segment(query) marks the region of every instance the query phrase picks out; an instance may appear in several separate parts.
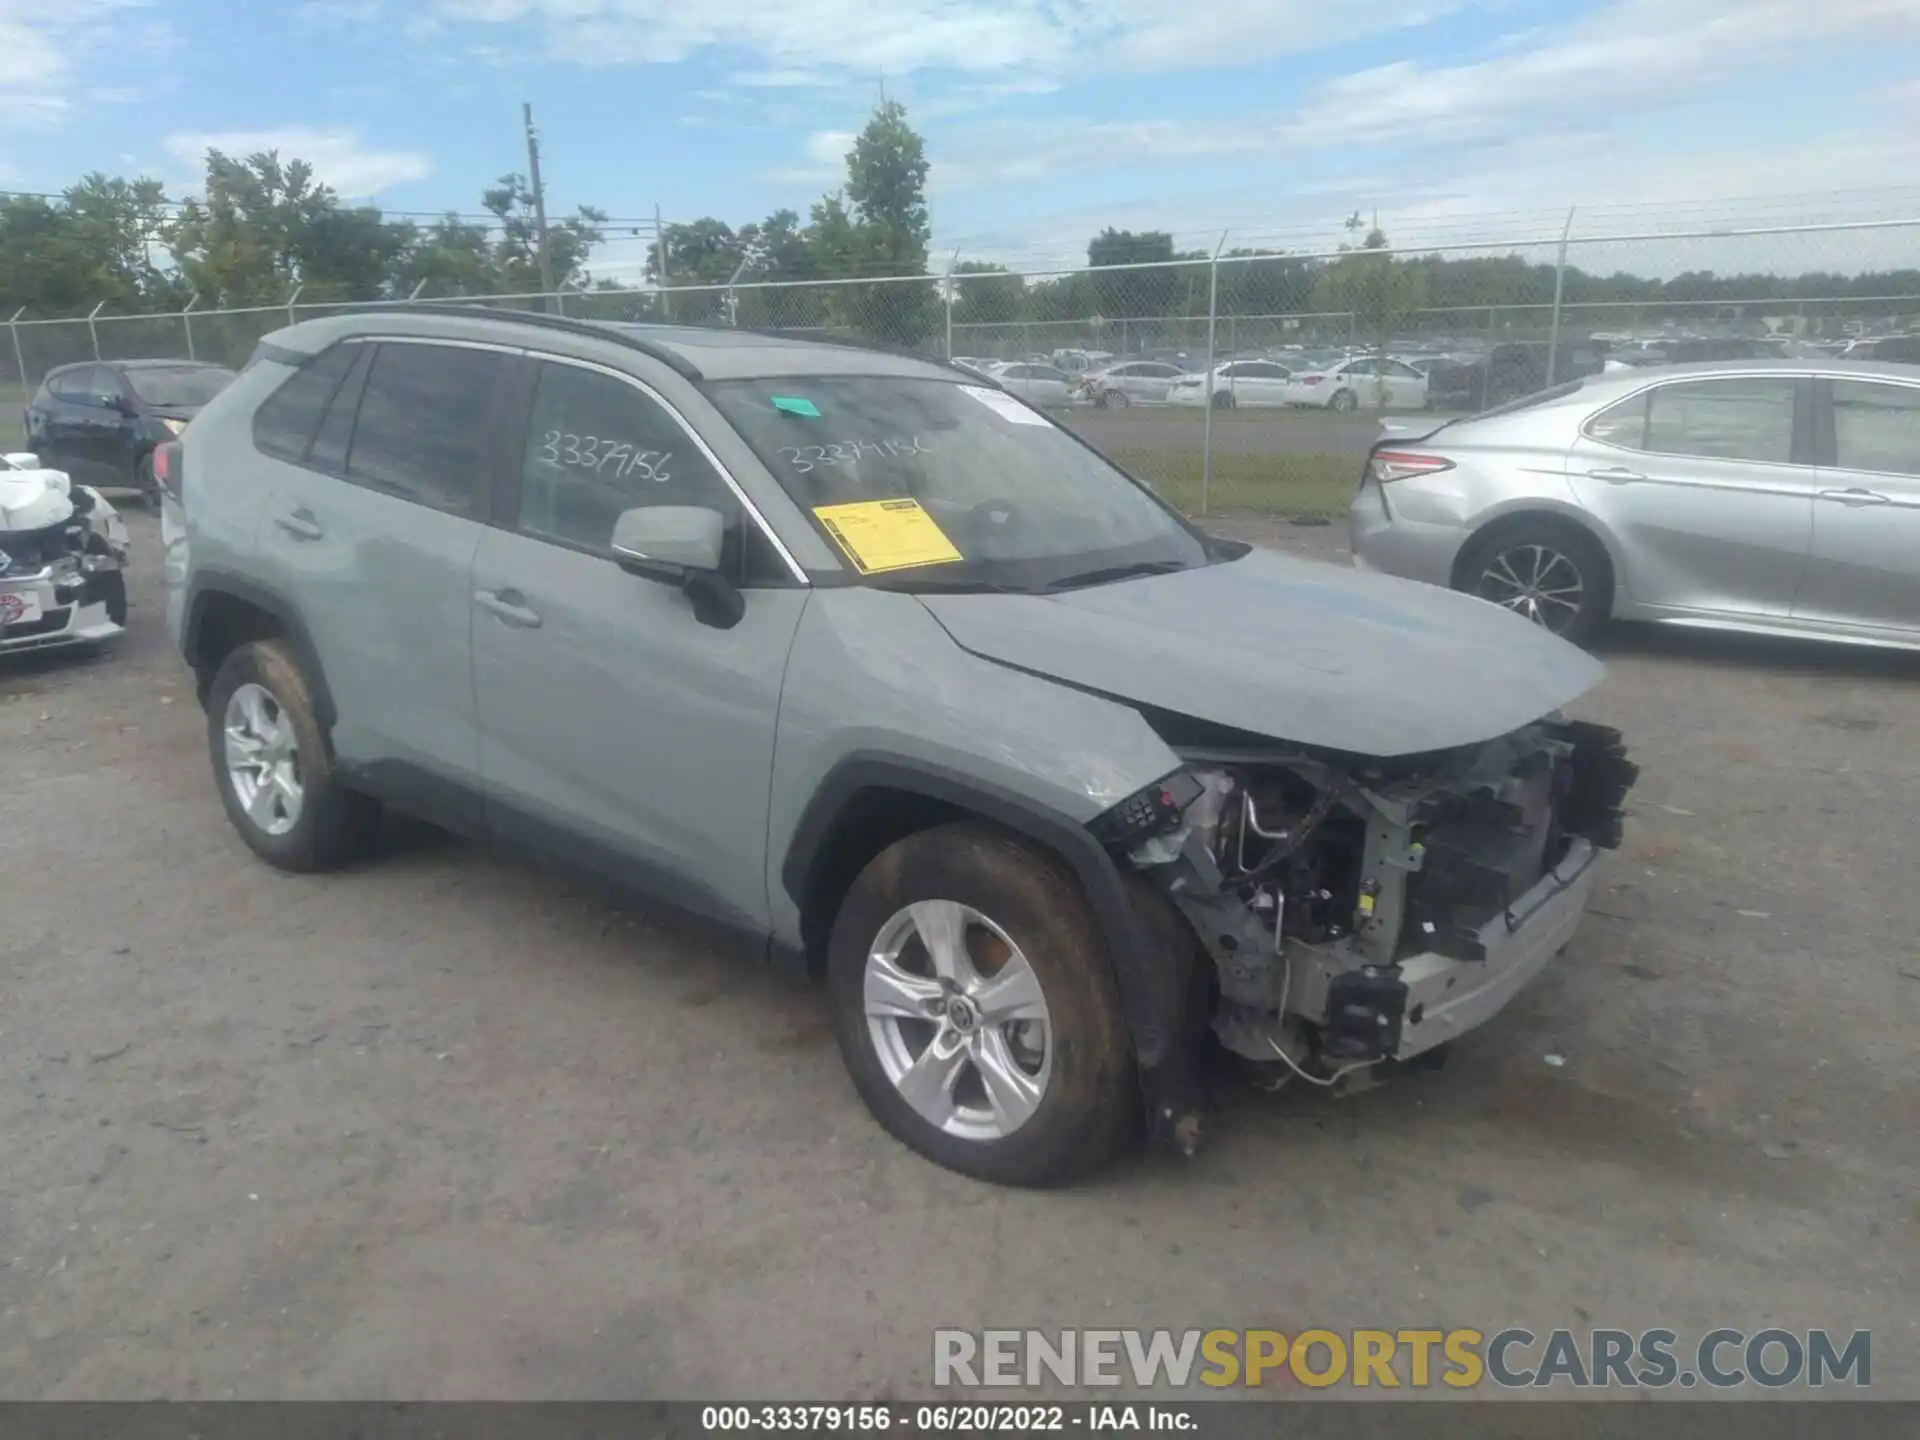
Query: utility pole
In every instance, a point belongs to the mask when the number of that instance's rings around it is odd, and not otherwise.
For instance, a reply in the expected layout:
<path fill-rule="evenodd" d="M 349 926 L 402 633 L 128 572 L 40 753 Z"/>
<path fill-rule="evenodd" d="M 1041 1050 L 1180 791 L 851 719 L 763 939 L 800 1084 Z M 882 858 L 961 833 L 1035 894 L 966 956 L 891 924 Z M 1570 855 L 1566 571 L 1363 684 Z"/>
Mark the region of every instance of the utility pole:
<path fill-rule="evenodd" d="M 655 207 L 656 254 L 661 315 L 663 320 L 671 320 L 670 293 L 668 289 L 667 254 L 660 207 L 657 201 Z"/>
<path fill-rule="evenodd" d="M 555 292 L 543 184 L 541 173 L 538 144 L 530 103 L 523 102 L 523 117 L 528 150 L 530 181 L 535 212 L 538 264 L 543 294 L 550 296 Z"/>

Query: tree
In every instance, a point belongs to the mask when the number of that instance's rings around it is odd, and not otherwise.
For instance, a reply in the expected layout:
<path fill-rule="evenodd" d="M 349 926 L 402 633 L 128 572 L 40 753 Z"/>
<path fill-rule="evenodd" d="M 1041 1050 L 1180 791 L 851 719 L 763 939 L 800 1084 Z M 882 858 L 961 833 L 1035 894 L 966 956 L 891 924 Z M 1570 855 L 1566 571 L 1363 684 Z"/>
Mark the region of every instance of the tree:
<path fill-rule="evenodd" d="M 1020 320 L 1027 296 L 1027 286 L 1023 277 L 1011 273 L 1003 265 L 980 262 L 962 262 L 954 267 L 954 321 L 956 325 L 1004 325 Z"/>
<path fill-rule="evenodd" d="M 1094 272 L 1094 287 L 1100 315 L 1112 318 L 1160 317 L 1184 312 L 1181 270 L 1173 268 L 1111 270 L 1101 273 L 1109 267 L 1145 265 L 1177 259 L 1171 235 L 1164 232 L 1132 232 L 1108 228 L 1092 239 L 1088 246 L 1088 265 Z"/>
<path fill-rule="evenodd" d="M 1370 228 L 1358 246 L 1342 245 L 1342 254 L 1317 274 L 1312 291 L 1312 309 L 1324 315 L 1349 315 L 1355 333 L 1384 355 L 1393 331 L 1409 323 L 1427 304 L 1427 273 L 1420 265 L 1396 259 L 1390 252 L 1387 235 L 1377 227 Z M 1355 229 L 1360 218 L 1357 214 L 1348 221 L 1348 229 Z"/>
<path fill-rule="evenodd" d="M 186 284 L 209 305 L 246 306 L 282 303 L 301 281 L 300 258 L 308 225 L 337 208 L 333 191 L 314 182 L 311 165 L 298 159 L 283 165 L 277 152 L 267 151 L 237 161 L 216 150 L 208 151 L 205 196 L 188 200 L 165 230 L 165 237 Z M 312 299 L 349 298 L 317 294 Z"/>
<path fill-rule="evenodd" d="M 877 107 L 847 156 L 848 177 L 845 189 L 815 204 L 810 247 L 823 276 L 924 276 L 931 230 L 924 192 L 928 167 L 921 138 L 908 125 L 903 105 L 889 101 Z M 938 309 L 932 285 L 896 283 L 837 287 L 827 297 L 828 317 L 835 325 L 901 345 L 914 345 L 933 331 Z"/>
<path fill-rule="evenodd" d="M 539 258 L 538 231 L 531 187 L 521 174 L 502 175 L 496 185 L 483 193 L 482 204 L 499 222 L 492 258 L 494 276 L 502 288 L 512 293 L 539 292 L 544 286 Z M 584 272 L 586 258 L 602 237 L 599 227 L 607 218 L 604 212 L 583 205 L 569 218 L 548 224 L 548 256 L 554 286 L 563 288 Z"/>
<path fill-rule="evenodd" d="M 162 273 L 152 262 L 150 247 L 164 223 L 164 203 L 159 182 L 145 179 L 130 181 L 91 173 L 53 202 L 27 195 L 0 200 L 0 294 L 9 314 L 22 307 L 42 315 L 85 313 L 103 301 L 109 312 L 124 313 L 171 305 L 181 298 L 175 277 Z"/>
<path fill-rule="evenodd" d="M 486 294 L 493 286 L 492 260 L 486 226 L 462 221 L 457 215 L 449 214 L 423 231 L 415 231 L 395 262 L 395 291 L 401 296 L 412 295 L 418 287 L 428 298 Z"/>

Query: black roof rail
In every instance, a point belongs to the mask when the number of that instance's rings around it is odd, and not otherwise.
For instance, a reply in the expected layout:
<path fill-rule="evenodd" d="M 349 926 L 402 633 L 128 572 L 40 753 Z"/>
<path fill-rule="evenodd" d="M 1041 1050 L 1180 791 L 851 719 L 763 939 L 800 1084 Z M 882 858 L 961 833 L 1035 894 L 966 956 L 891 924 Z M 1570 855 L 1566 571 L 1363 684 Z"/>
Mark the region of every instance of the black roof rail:
<path fill-rule="evenodd" d="M 354 313 L 406 314 L 410 313 L 490 319 L 520 323 L 625 345 L 658 360 L 688 380 L 698 381 L 704 377 L 697 365 L 676 350 L 633 333 L 625 327 L 646 322 L 604 322 L 534 311 L 524 311 L 482 304 L 465 304 L 455 301 L 419 301 L 391 305 L 369 306 Z"/>

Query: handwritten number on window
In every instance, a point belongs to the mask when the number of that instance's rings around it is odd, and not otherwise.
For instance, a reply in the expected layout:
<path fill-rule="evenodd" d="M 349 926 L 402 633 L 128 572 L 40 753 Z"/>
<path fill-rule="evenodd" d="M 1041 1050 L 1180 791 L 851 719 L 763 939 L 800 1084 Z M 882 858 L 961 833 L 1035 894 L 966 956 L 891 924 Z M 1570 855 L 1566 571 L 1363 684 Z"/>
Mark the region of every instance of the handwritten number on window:
<path fill-rule="evenodd" d="M 931 454 L 931 448 L 920 436 L 908 438 L 835 443 L 826 445 L 781 447 L 778 453 L 789 461 L 800 474 L 808 473 L 818 467 L 832 467 L 842 464 L 857 465 L 864 452 L 883 458 Z"/>
<path fill-rule="evenodd" d="M 667 468 L 673 457 L 671 452 L 635 449 L 630 442 L 607 440 L 597 436 L 550 430 L 542 435 L 536 454 L 538 460 L 555 466 L 591 469 L 597 474 L 620 478 L 635 476 L 658 483 L 668 483 L 672 478 Z"/>

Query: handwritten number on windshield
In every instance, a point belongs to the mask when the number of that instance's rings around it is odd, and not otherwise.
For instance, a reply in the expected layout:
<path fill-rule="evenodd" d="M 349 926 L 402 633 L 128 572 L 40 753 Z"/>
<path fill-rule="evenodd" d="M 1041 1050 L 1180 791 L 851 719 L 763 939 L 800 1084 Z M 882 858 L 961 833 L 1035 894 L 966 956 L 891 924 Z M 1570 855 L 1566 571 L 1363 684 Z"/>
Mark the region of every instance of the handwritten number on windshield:
<path fill-rule="evenodd" d="M 781 447 L 778 453 L 785 458 L 801 473 L 808 473 L 816 467 L 832 467 L 843 464 L 856 466 L 863 454 L 884 458 L 931 454 L 931 448 L 922 437 L 915 436 L 910 438 L 836 443 L 826 445 Z"/>
<path fill-rule="evenodd" d="M 637 450 L 631 443 L 555 430 L 543 434 L 536 458 L 552 465 L 593 470 L 596 474 L 616 478 L 635 476 L 659 483 L 668 483 L 671 478 L 666 467 L 672 459 L 672 452 Z"/>

